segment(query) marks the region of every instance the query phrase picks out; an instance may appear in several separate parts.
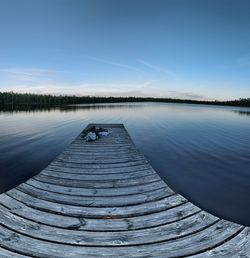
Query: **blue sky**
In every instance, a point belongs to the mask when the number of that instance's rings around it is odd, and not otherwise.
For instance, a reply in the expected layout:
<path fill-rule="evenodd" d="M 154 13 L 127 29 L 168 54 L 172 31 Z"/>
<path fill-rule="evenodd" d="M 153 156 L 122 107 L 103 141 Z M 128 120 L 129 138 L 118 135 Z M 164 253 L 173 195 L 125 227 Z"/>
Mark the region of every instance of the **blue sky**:
<path fill-rule="evenodd" d="M 245 0 L 88 0 L 0 0 L 0 91 L 8 91 L 63 94 L 114 96 L 144 96 L 167 97 L 197 99 L 230 99 L 250 97 L 250 1 Z"/>

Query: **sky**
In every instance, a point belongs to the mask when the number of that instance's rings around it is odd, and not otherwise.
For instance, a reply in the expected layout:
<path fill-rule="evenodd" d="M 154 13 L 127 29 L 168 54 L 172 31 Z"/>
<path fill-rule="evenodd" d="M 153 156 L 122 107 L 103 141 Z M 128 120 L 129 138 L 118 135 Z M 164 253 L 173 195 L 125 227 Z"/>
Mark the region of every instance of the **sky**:
<path fill-rule="evenodd" d="M 244 0 L 0 0 L 0 91 L 26 92 L 75 95 L 164 97 L 209 100 L 236 99 L 250 97 L 250 0 Z"/>

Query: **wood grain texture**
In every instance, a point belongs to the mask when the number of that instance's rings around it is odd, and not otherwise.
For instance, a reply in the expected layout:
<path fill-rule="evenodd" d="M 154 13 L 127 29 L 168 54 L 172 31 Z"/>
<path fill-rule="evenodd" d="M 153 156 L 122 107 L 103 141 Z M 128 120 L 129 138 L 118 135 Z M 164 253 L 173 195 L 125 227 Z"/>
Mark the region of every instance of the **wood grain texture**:
<path fill-rule="evenodd" d="M 132 141 L 123 124 L 99 124 L 95 126 L 109 129 L 111 134 L 94 142 L 85 142 L 83 137 L 85 130 L 46 168 L 28 181 L 9 191 L 0 195 L 0 257 L 8 258 L 39 257 L 43 258 L 120 257 L 191 257 L 199 258 L 206 257 L 250 257 L 250 232 L 249 228 L 218 218 L 198 208 L 180 195 L 175 193 L 164 183 Z"/>

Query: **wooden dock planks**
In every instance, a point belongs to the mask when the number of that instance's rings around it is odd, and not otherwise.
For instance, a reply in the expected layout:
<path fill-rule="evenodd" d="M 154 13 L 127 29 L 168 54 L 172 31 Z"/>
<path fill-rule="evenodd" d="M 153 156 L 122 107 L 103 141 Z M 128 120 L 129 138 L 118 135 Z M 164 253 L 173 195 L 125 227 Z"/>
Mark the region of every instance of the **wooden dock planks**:
<path fill-rule="evenodd" d="M 134 144 L 122 124 L 105 124 L 100 126 L 112 130 L 111 134 L 94 142 L 85 142 L 80 135 L 46 168 L 37 175 L 26 182 L 0 196 L 0 257 L 41 257 L 46 258 L 105 257 L 198 257 L 250 257 L 250 232 L 249 228 L 218 218 L 200 209 L 178 194 L 174 193 L 160 178 Z"/>

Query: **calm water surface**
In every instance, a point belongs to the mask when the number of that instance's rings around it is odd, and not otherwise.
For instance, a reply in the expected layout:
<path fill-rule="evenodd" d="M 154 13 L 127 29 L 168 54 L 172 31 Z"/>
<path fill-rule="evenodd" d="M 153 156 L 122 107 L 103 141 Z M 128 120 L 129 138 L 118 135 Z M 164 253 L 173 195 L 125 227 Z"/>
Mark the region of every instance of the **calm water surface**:
<path fill-rule="evenodd" d="M 0 191 L 4 192 L 31 177 L 48 165 L 81 131 L 89 123 L 124 123 L 135 143 L 141 150 L 155 169 L 170 187 L 184 196 L 200 207 L 214 214 L 250 226 L 250 113 L 250 109 L 230 107 L 220 107 L 200 105 L 144 103 L 135 103 L 133 104 L 113 104 L 71 107 L 36 111 L 0 112 Z"/>

